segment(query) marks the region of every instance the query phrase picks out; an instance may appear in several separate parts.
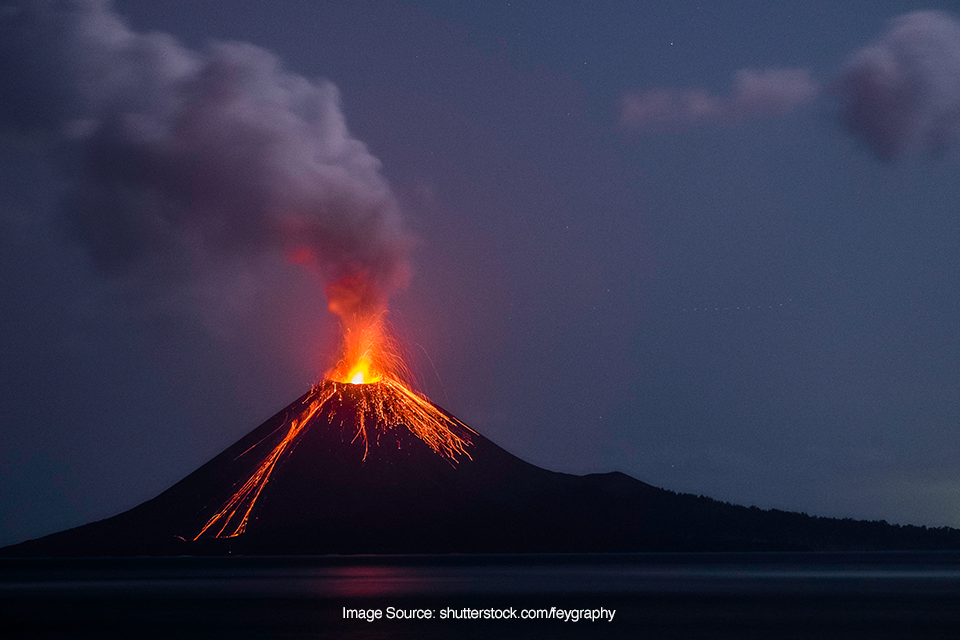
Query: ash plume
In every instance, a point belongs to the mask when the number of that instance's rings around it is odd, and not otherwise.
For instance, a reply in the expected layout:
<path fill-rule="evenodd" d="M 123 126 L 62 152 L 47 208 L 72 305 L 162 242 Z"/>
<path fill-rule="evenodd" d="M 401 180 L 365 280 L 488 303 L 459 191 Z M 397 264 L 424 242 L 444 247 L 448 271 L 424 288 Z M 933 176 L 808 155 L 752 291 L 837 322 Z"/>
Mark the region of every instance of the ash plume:
<path fill-rule="evenodd" d="M 317 266 L 328 285 L 360 276 L 377 294 L 352 298 L 365 304 L 381 300 L 407 280 L 409 243 L 393 193 L 380 171 L 380 162 L 347 130 L 335 85 L 286 72 L 272 53 L 247 43 L 213 43 L 201 52 L 186 49 L 165 33 L 140 34 L 127 27 L 104 0 L 37 1 L 0 8 L 0 128 L 61 139 L 67 183 L 62 216 L 99 271 L 111 277 L 150 273 L 163 279 L 178 279 L 198 265 L 277 251 L 294 261 Z"/>
<path fill-rule="evenodd" d="M 821 88 L 806 69 L 774 69 L 758 70 L 742 69 L 736 72 L 732 93 L 726 96 L 716 96 L 704 90 L 690 89 L 661 88 L 630 92 L 623 97 L 621 105 L 621 122 L 625 127 L 640 132 L 677 132 L 699 126 L 732 127 L 754 119 L 785 114 L 815 99 Z"/>
<path fill-rule="evenodd" d="M 842 102 L 841 121 L 883 159 L 892 159 L 923 150 L 936 150 L 952 142 L 960 132 L 960 24 L 948 14 L 934 11 L 922 11 L 903 15 L 892 20 L 886 33 L 873 44 L 857 52 L 848 62 L 830 89 Z"/>

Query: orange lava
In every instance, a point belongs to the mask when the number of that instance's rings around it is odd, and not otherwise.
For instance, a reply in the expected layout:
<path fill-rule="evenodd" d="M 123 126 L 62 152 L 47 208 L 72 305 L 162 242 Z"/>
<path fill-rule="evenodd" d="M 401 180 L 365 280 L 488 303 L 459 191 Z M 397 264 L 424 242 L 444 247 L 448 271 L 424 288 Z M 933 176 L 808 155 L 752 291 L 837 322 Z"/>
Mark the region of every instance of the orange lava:
<path fill-rule="evenodd" d="M 354 384 L 368 384 L 380 381 L 387 372 L 402 370 L 401 361 L 396 354 L 397 350 L 392 340 L 386 333 L 383 326 L 383 313 L 364 321 L 354 321 L 344 327 L 340 358 L 334 368 L 326 373 L 326 378 L 333 381 Z"/>
<path fill-rule="evenodd" d="M 198 539 L 212 529 L 212 537 L 231 537 L 239 535 L 245 531 L 254 506 L 277 464 L 297 440 L 306 426 L 313 420 L 323 403 L 314 399 L 299 416 L 285 422 L 280 428 L 288 429 L 280 443 L 274 447 L 244 484 L 213 517 L 212 516 L 193 540 Z"/>
<path fill-rule="evenodd" d="M 215 515 L 211 517 L 194 539 L 207 535 L 215 537 L 233 537 L 244 533 L 257 501 L 275 469 L 290 452 L 307 428 L 321 421 L 357 425 L 351 443 L 361 441 L 364 446 L 364 461 L 380 435 L 394 429 L 407 429 L 439 454 L 455 465 L 461 455 L 469 458 L 470 434 L 474 432 L 458 420 L 440 410 L 422 394 L 414 390 L 404 380 L 408 375 L 396 344 L 384 325 L 384 312 L 360 318 L 355 314 L 344 327 L 341 356 L 324 380 L 313 388 L 305 403 L 306 408 L 298 415 L 284 422 L 278 429 L 286 430 L 281 440 L 260 463 L 254 472 Z"/>

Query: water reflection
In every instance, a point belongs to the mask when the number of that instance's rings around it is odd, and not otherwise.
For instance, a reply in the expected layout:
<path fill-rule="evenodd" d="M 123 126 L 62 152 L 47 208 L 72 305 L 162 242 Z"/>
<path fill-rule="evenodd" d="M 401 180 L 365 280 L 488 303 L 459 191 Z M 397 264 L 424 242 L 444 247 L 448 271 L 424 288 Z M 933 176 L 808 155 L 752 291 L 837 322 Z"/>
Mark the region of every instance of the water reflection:
<path fill-rule="evenodd" d="M 944 629 L 960 633 L 960 554 L 671 554 L 252 558 L 196 558 L 77 560 L 0 560 L 0 615 L 5 627 L 26 629 L 19 637 L 104 637 L 121 628 L 129 632 L 125 637 L 210 638 L 310 637 L 328 629 L 343 637 L 584 637 L 701 637 L 705 638 L 842 637 L 941 637 Z M 445 607 L 604 607 L 618 610 L 613 623 L 592 624 L 425 621 L 370 622 L 344 619 L 343 608 L 383 608 L 388 606 L 440 610 Z"/>

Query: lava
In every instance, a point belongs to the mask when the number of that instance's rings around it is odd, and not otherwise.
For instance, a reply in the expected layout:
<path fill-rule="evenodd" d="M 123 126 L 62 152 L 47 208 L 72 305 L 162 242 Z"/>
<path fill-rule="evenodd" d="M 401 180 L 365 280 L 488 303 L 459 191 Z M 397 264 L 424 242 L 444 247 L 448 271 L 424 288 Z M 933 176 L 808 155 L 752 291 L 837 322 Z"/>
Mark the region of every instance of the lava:
<path fill-rule="evenodd" d="M 304 402 L 304 410 L 285 420 L 278 429 L 283 436 L 245 482 L 207 522 L 196 536 L 233 537 L 244 533 L 258 499 L 274 471 L 293 450 L 302 434 L 313 425 L 356 426 L 351 442 L 363 442 L 364 460 L 381 435 L 393 429 L 407 429 L 437 453 L 455 465 L 462 456 L 469 458 L 470 435 L 473 431 L 458 420 L 440 410 L 406 381 L 410 376 L 399 354 L 400 350 L 385 324 L 385 310 L 372 314 L 340 314 L 344 319 L 340 359 L 320 383 L 314 386 Z M 243 453 L 240 457 L 255 449 L 255 445 Z"/>

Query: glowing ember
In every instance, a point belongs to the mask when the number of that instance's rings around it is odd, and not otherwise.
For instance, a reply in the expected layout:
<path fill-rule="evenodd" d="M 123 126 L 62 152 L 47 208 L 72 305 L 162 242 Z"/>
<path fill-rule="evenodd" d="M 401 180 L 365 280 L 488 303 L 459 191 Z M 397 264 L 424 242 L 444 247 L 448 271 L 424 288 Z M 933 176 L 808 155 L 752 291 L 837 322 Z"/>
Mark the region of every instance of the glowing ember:
<path fill-rule="evenodd" d="M 407 429 L 454 465 L 460 456 L 470 457 L 466 449 L 471 445 L 469 427 L 438 409 L 423 395 L 413 390 L 404 381 L 408 376 L 395 343 L 384 327 L 384 315 L 381 311 L 360 322 L 355 315 L 345 327 L 340 359 L 324 380 L 312 389 L 300 414 L 284 422 L 278 429 L 286 431 L 281 440 L 262 461 L 250 477 L 204 526 L 194 539 L 204 536 L 231 537 L 242 534 L 246 529 L 252 510 L 276 466 L 289 454 L 307 428 L 321 420 L 330 425 L 339 422 L 340 426 L 355 424 L 357 429 L 351 441 L 364 443 L 364 461 L 380 435 L 392 429 Z"/>
<path fill-rule="evenodd" d="M 334 369 L 327 372 L 327 378 L 339 382 L 345 382 L 353 384 L 366 384 L 378 382 L 383 376 L 382 371 L 395 369 L 400 361 L 394 354 L 396 350 L 382 328 L 382 315 L 378 315 L 362 326 L 346 327 L 342 348 L 343 355 Z"/>

